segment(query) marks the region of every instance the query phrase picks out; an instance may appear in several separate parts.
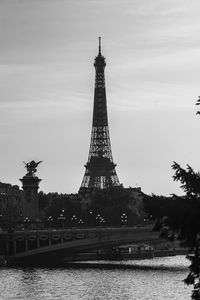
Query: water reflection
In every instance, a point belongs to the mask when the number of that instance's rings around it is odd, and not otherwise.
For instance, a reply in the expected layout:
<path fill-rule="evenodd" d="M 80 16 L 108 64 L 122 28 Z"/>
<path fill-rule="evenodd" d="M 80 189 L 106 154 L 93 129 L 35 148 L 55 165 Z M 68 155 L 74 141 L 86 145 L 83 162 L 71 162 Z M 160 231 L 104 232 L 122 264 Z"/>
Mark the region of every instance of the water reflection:
<path fill-rule="evenodd" d="M 21 300 L 25 299 L 36 300 L 44 299 L 95 300 L 109 300 L 120 299 L 143 300 L 182 299 L 190 299 L 191 289 L 184 285 L 182 281 L 186 276 L 188 271 L 187 267 L 189 262 L 182 256 L 168 258 L 159 258 L 151 260 L 119 262 L 110 262 L 110 266 L 105 268 L 103 263 L 99 263 L 99 266 L 93 267 L 93 265 L 71 267 L 54 269 L 27 268 L 21 269 L 0 269 L 0 274 L 1 278 L 0 285 L 0 299 L 9 299 Z"/>

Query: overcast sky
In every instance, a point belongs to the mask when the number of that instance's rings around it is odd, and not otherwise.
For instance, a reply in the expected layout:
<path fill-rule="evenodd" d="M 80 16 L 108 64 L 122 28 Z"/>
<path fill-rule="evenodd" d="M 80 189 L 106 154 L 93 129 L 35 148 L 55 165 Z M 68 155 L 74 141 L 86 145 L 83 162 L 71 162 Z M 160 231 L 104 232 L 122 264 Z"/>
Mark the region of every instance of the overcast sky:
<path fill-rule="evenodd" d="M 120 181 L 126 187 L 140 186 L 143 192 L 167 195 L 181 192 L 178 184 L 173 182 L 171 166 L 174 160 L 184 167 L 189 163 L 197 172 L 200 168 L 200 144 L 199 140 L 200 118 L 195 115 L 196 109 L 195 103 L 200 93 L 200 0 L 100 0 L 0 0 L 0 161 L 0 181 L 20 185 L 19 180 L 25 173 L 23 162 L 44 160 L 38 168 L 38 176 L 43 179 L 39 188 L 45 192 L 52 191 L 71 193 L 78 191 L 85 171 L 84 166 L 88 158 L 92 119 L 94 80 L 94 70 L 93 63 L 98 51 L 98 37 L 102 36 L 102 52 L 106 59 L 107 65 L 105 69 L 108 112 L 111 142 L 114 161 L 117 165 L 116 170 Z"/>

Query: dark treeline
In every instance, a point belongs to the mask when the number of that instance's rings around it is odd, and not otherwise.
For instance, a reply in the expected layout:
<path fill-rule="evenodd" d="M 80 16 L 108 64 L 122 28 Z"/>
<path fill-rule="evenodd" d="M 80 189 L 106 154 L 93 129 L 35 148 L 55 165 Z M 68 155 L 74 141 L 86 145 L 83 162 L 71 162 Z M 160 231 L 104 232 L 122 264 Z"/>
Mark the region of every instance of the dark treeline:
<path fill-rule="evenodd" d="M 142 223 L 144 218 L 141 206 L 136 204 L 130 189 L 119 188 L 119 189 L 100 190 L 92 191 L 84 197 L 79 194 L 73 194 L 69 195 L 65 194 L 50 193 L 46 194 L 42 192 L 39 192 L 39 208 L 44 221 L 45 226 L 59 227 L 84 226 L 99 226 L 97 225 L 108 226 L 131 225 Z"/>
<path fill-rule="evenodd" d="M 144 208 L 152 219 L 155 220 L 155 229 L 161 230 L 161 236 L 172 239 L 176 238 L 180 240 L 183 245 L 187 246 L 192 254 L 188 254 L 187 257 L 191 262 L 190 271 L 186 279 L 184 280 L 186 284 L 193 285 L 192 299 L 196 300 L 200 300 L 200 176 L 199 172 L 195 172 L 192 167 L 188 165 L 184 170 L 178 163 L 174 162 L 172 168 L 175 173 L 173 177 L 174 180 L 180 182 L 182 188 L 184 192 L 184 196 L 180 197 L 176 195 L 172 195 L 171 197 L 155 196 L 157 195 L 146 196 L 144 200 Z M 200 105 L 200 95 L 196 104 L 196 105 Z M 197 115 L 200 115 L 200 111 L 197 111 Z"/>
<path fill-rule="evenodd" d="M 138 192 L 131 188 L 126 189 L 122 187 L 118 187 L 104 190 L 96 190 L 84 191 L 83 193 L 71 194 L 47 193 L 40 191 L 38 194 L 38 202 L 39 212 L 40 228 L 59 228 L 91 226 L 113 226 L 144 224 L 144 215 L 142 199 L 143 199 L 144 195 L 141 191 Z M 9 201 L 5 211 L 0 212 L 0 227 L 6 230 L 26 228 L 30 224 L 28 219 L 23 213 L 22 205 L 15 205 Z"/>
<path fill-rule="evenodd" d="M 154 194 L 150 196 L 145 196 L 144 201 L 144 209 L 149 213 L 149 218 L 155 221 L 155 230 L 160 230 L 167 227 L 169 228 L 170 235 L 174 233 L 181 241 L 183 245 L 193 247 L 196 240 L 196 237 L 199 231 L 200 225 L 200 199 L 194 197 L 189 200 L 187 196 L 183 196 L 179 197 L 175 195 L 171 197 L 158 196 Z"/>
<path fill-rule="evenodd" d="M 186 257 L 191 261 L 190 272 L 184 282 L 189 285 L 191 284 L 195 287 L 192 292 L 192 299 L 199 300 L 200 298 L 200 174 L 196 172 L 188 165 L 185 169 L 175 162 L 174 161 L 172 167 L 175 172 L 173 177 L 175 181 L 179 181 L 184 192 L 184 196 L 171 195 L 171 197 L 157 196 L 157 195 L 146 196 L 144 200 L 144 207 L 151 219 L 155 220 L 155 230 L 160 230 L 160 236 L 167 238 L 172 240 L 176 238 L 180 240 L 182 244 L 190 249 L 190 254 Z"/>

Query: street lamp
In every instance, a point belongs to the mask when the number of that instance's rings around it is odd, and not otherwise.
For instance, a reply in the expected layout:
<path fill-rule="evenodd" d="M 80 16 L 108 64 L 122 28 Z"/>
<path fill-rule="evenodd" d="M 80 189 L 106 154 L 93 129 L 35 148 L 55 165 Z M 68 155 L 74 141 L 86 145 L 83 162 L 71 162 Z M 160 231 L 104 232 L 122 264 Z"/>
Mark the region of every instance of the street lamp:
<path fill-rule="evenodd" d="M 53 217 L 52 216 L 48 216 L 47 221 L 50 225 L 50 227 L 53 221 Z"/>
<path fill-rule="evenodd" d="M 27 216 L 26 218 L 25 216 L 24 221 L 26 223 L 30 222 L 30 220 Z"/>
<path fill-rule="evenodd" d="M 23 221 L 24 221 L 25 225 L 26 230 L 28 226 L 28 224 L 30 221 L 31 220 L 27 217 L 25 217 Z"/>
<path fill-rule="evenodd" d="M 121 221 L 122 225 L 126 225 L 128 220 L 127 217 L 127 216 L 124 212 L 121 216 Z"/>
<path fill-rule="evenodd" d="M 81 218 L 80 220 L 79 218 L 78 223 L 80 225 L 84 224 L 84 222 Z"/>
<path fill-rule="evenodd" d="M 64 224 L 66 217 L 64 215 L 64 209 L 63 209 L 60 214 L 58 218 L 58 220 L 60 220 L 62 224 L 62 228 L 64 228 Z"/>
<path fill-rule="evenodd" d="M 99 223 L 102 225 L 104 225 L 106 222 L 104 218 L 102 216 L 99 220 Z"/>
<path fill-rule="evenodd" d="M 97 225 L 98 225 L 100 218 L 101 217 L 100 214 L 97 214 L 96 219 L 95 217 L 96 221 Z"/>
<path fill-rule="evenodd" d="M 91 209 L 89 212 L 88 224 L 91 228 L 92 227 L 93 221 L 93 212 Z"/>
<path fill-rule="evenodd" d="M 105 219 L 99 214 L 97 214 L 96 219 L 95 217 L 97 224 L 98 224 L 102 225 L 106 223 Z"/>
<path fill-rule="evenodd" d="M 77 220 L 78 219 L 76 215 L 74 214 L 71 218 L 72 225 L 75 224 L 76 224 Z"/>

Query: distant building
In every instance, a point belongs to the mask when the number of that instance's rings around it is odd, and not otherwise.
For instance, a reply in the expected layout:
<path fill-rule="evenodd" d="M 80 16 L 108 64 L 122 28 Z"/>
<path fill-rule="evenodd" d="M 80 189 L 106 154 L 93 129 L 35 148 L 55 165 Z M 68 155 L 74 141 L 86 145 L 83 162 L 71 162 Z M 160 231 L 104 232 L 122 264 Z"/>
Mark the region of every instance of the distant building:
<path fill-rule="evenodd" d="M 13 207 L 15 206 L 19 208 L 22 206 L 22 202 L 23 192 L 24 191 L 20 190 L 19 186 L 15 185 L 12 185 L 8 183 L 4 183 L 0 182 L 0 214 L 1 214 L 6 211 L 9 207 Z"/>

